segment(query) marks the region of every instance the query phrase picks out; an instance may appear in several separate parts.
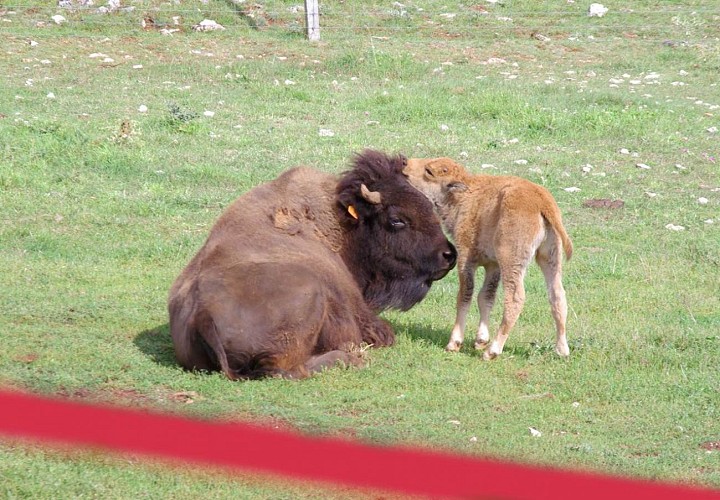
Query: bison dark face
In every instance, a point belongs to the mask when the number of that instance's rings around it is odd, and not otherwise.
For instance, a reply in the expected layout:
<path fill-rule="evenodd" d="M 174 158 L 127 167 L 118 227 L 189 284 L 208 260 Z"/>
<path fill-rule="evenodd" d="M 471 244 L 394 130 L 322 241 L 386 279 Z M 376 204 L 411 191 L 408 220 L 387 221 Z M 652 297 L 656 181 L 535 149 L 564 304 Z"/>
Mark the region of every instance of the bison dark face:
<path fill-rule="evenodd" d="M 401 172 L 407 161 L 403 156 L 390 157 L 378 152 L 367 150 L 355 157 L 353 169 L 344 175 L 338 184 L 337 194 L 339 217 L 347 231 L 343 258 L 358 282 L 367 303 L 376 310 L 393 308 L 407 310 L 424 298 L 434 281 L 442 278 L 454 267 L 457 255 L 456 250 L 443 234 L 439 221 L 428 199 L 409 184 Z"/>

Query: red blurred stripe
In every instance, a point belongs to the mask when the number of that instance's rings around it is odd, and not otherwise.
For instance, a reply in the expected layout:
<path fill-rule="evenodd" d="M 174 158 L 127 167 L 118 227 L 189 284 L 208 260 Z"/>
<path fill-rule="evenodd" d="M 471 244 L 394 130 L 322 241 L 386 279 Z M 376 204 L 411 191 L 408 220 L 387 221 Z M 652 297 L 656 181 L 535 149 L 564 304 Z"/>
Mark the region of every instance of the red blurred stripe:
<path fill-rule="evenodd" d="M 0 434 L 84 447 L 94 447 L 204 464 L 269 473 L 303 479 L 436 497 L 511 498 L 544 499 L 611 499 L 622 498 L 645 499 L 720 499 L 720 491 L 692 488 L 500 462 L 417 449 L 369 446 L 336 439 L 307 437 L 240 423 L 215 423 L 125 409 L 96 406 L 0 390 Z"/>

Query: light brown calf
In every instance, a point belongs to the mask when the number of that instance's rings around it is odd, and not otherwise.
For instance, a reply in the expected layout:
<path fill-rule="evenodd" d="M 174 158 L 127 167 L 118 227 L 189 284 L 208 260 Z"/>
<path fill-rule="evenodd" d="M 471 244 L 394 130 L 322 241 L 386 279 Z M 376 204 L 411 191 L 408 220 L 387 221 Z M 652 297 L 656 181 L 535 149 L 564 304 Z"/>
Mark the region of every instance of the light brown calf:
<path fill-rule="evenodd" d="M 556 329 L 556 353 L 561 356 L 569 356 L 566 334 L 567 303 L 562 282 L 562 252 L 569 261 L 572 254 L 572 243 L 563 226 L 560 210 L 548 190 L 522 178 L 510 176 L 473 175 L 450 158 L 410 159 L 403 172 L 412 184 L 434 202 L 444 227 L 451 234 L 458 251 L 457 267 L 459 274 L 456 321 L 446 351 L 458 351 L 463 343 L 466 318 L 473 295 L 475 273 L 479 265 L 485 268 L 484 282 L 477 299 L 481 317 L 475 344 L 475 349 L 486 349 L 483 356 L 485 360 L 493 359 L 502 353 L 506 340 L 522 309 L 525 300 L 524 277 L 531 260 L 534 256 L 544 275 Z M 504 311 L 499 331 L 491 344 L 488 323 L 499 282 L 504 286 Z"/>

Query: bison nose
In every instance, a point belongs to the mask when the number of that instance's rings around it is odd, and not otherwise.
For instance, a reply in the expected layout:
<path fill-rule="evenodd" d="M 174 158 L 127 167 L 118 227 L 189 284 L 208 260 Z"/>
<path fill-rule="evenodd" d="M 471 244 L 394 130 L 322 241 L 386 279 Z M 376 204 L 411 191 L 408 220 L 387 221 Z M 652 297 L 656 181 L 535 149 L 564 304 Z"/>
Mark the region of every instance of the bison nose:
<path fill-rule="evenodd" d="M 448 243 L 449 245 L 449 250 L 444 251 L 442 254 L 443 258 L 445 259 L 447 263 L 449 268 L 451 268 L 455 265 L 457 256 L 457 252 L 455 248 L 452 244 Z"/>

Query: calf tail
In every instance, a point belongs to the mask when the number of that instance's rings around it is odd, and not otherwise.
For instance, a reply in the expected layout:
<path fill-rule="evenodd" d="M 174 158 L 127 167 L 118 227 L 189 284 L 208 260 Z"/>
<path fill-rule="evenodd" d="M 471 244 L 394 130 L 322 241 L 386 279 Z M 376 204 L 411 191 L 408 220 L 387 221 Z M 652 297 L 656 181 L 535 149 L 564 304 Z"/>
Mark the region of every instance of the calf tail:
<path fill-rule="evenodd" d="M 562 217 L 559 208 L 554 203 L 541 211 L 543 216 L 548 222 L 559 237 L 561 241 L 565 256 L 568 261 L 571 259 L 573 252 L 573 244 L 564 227 L 562 221 Z"/>

